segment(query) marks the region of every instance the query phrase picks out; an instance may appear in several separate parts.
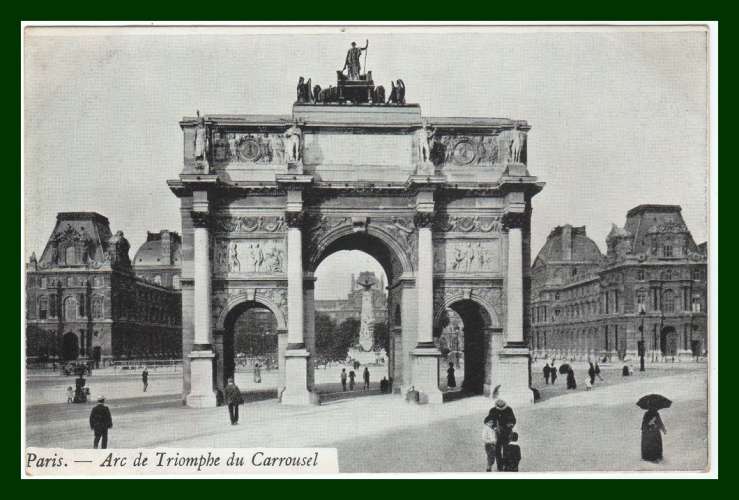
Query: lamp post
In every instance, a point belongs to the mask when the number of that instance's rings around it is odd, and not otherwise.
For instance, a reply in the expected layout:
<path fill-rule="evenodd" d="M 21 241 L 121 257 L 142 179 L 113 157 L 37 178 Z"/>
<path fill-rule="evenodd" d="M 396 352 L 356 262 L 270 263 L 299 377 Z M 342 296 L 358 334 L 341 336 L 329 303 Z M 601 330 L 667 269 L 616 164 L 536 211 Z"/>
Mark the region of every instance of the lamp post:
<path fill-rule="evenodd" d="M 644 357 L 645 353 L 644 336 L 644 324 L 646 312 L 643 302 L 639 306 L 639 314 L 641 318 L 641 324 L 639 328 L 641 337 L 638 348 L 638 352 L 640 357 L 640 370 L 641 372 L 645 371 L 645 364 Z"/>

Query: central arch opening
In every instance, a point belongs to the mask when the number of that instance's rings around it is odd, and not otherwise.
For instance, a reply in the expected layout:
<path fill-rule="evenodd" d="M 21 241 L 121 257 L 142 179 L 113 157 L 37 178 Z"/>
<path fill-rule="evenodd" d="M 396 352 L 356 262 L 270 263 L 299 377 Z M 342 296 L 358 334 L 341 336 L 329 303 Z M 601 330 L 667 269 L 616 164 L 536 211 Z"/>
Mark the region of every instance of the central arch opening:
<path fill-rule="evenodd" d="M 392 278 L 393 258 L 391 252 L 382 241 L 365 233 L 344 235 L 326 247 L 315 263 L 315 304 L 314 389 L 322 402 L 360 396 L 382 394 L 390 391 L 389 381 L 392 375 L 389 367 L 391 352 L 391 327 L 387 286 Z"/>
<path fill-rule="evenodd" d="M 223 349 L 223 383 L 225 383 L 231 376 L 249 401 L 275 397 L 279 383 L 278 362 L 278 323 L 274 314 L 267 306 L 255 301 L 246 301 L 235 306 L 227 315 L 224 324 Z"/>
<path fill-rule="evenodd" d="M 468 299 L 464 299 L 455 302 L 442 312 L 437 327 L 439 333 L 436 339 L 439 348 L 442 353 L 442 364 L 440 372 L 440 386 L 445 388 L 451 397 L 456 392 L 458 396 L 467 395 L 477 395 L 483 393 L 485 378 L 485 355 L 488 349 L 486 332 L 491 325 L 491 319 L 485 309 L 475 301 Z"/>

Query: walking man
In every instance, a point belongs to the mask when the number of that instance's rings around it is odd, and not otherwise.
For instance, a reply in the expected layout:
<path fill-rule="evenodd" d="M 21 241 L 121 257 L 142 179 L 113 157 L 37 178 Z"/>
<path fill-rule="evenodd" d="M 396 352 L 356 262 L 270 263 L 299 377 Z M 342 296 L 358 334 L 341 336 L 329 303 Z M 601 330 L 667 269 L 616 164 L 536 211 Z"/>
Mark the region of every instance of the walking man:
<path fill-rule="evenodd" d="M 353 391 L 354 389 L 355 383 L 355 379 L 356 375 L 354 371 L 355 370 L 350 370 L 349 375 L 349 387 L 350 391 Z"/>
<path fill-rule="evenodd" d="M 232 425 L 237 425 L 239 418 L 239 405 L 243 403 L 243 397 L 239 389 L 235 384 L 233 378 L 229 378 L 227 385 L 224 390 L 224 397 L 225 401 L 228 406 L 230 420 Z"/>
<path fill-rule="evenodd" d="M 149 377 L 148 369 L 145 367 L 142 373 L 143 391 L 144 392 L 146 392 L 148 387 L 148 375 Z"/>
<path fill-rule="evenodd" d="M 111 414 L 109 408 L 104 405 L 105 399 L 102 395 L 98 399 L 98 403 L 92 410 L 89 419 L 90 428 L 94 431 L 94 448 L 97 449 L 100 443 L 102 449 L 106 449 L 108 440 L 108 429 L 113 426 Z"/>
<path fill-rule="evenodd" d="M 342 369 L 340 377 L 342 386 L 342 390 L 345 391 L 347 390 L 347 375 L 346 370 L 347 369 L 343 368 Z"/>
<path fill-rule="evenodd" d="M 547 362 L 544 366 L 543 369 L 543 373 L 545 381 L 545 382 L 548 386 L 549 383 L 550 373 L 550 368 Z"/>
<path fill-rule="evenodd" d="M 369 390 L 370 386 L 370 373 L 368 369 L 369 368 L 365 366 L 363 373 L 364 389 L 365 390 Z"/>
<path fill-rule="evenodd" d="M 513 429 L 516 423 L 516 417 L 511 407 L 507 405 L 504 400 L 498 399 L 493 407 L 489 412 L 488 418 L 493 420 L 496 436 L 496 450 L 497 470 L 503 471 L 502 453 L 503 447 L 509 444 Z"/>

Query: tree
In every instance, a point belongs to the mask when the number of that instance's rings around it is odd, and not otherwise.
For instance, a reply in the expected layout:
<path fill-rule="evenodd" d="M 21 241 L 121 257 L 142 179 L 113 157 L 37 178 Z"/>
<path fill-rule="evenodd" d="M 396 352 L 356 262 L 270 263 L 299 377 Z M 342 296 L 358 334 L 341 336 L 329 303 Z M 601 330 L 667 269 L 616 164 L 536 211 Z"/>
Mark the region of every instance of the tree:
<path fill-rule="evenodd" d="M 334 360 L 332 355 L 334 338 L 336 334 L 337 327 L 336 323 L 329 315 L 317 312 L 315 318 L 315 327 L 316 357 L 318 363 L 323 363 Z"/>
<path fill-rule="evenodd" d="M 378 322 L 374 324 L 374 344 L 373 349 L 376 350 L 385 349 L 386 353 L 390 351 L 390 343 L 389 332 L 386 323 L 382 322 Z"/>
<path fill-rule="evenodd" d="M 357 344 L 358 340 L 361 323 L 359 319 L 355 318 L 348 318 L 339 325 L 335 336 L 334 349 L 336 360 L 345 359 L 349 349 Z"/>

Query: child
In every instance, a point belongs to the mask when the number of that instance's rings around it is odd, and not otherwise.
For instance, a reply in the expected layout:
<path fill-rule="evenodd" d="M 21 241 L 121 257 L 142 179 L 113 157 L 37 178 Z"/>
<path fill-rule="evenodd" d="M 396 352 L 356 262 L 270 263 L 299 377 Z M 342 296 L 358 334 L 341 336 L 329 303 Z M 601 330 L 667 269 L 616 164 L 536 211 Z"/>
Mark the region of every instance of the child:
<path fill-rule="evenodd" d="M 486 417 L 482 433 L 482 438 L 487 458 L 487 464 L 486 471 L 490 472 L 495 461 L 496 453 L 496 447 L 494 426 L 495 422 L 493 418 Z"/>
<path fill-rule="evenodd" d="M 67 391 L 67 402 L 68 404 L 73 402 L 74 396 L 74 391 L 72 387 L 70 386 L 68 386 Z"/>
<path fill-rule="evenodd" d="M 518 435 L 515 431 L 510 436 L 510 442 L 504 446 L 502 451 L 503 471 L 512 472 L 518 472 L 518 468 L 521 457 L 520 447 L 517 443 Z"/>
<path fill-rule="evenodd" d="M 592 388 L 592 384 L 590 379 L 586 379 L 585 385 L 586 391 L 590 391 Z"/>

